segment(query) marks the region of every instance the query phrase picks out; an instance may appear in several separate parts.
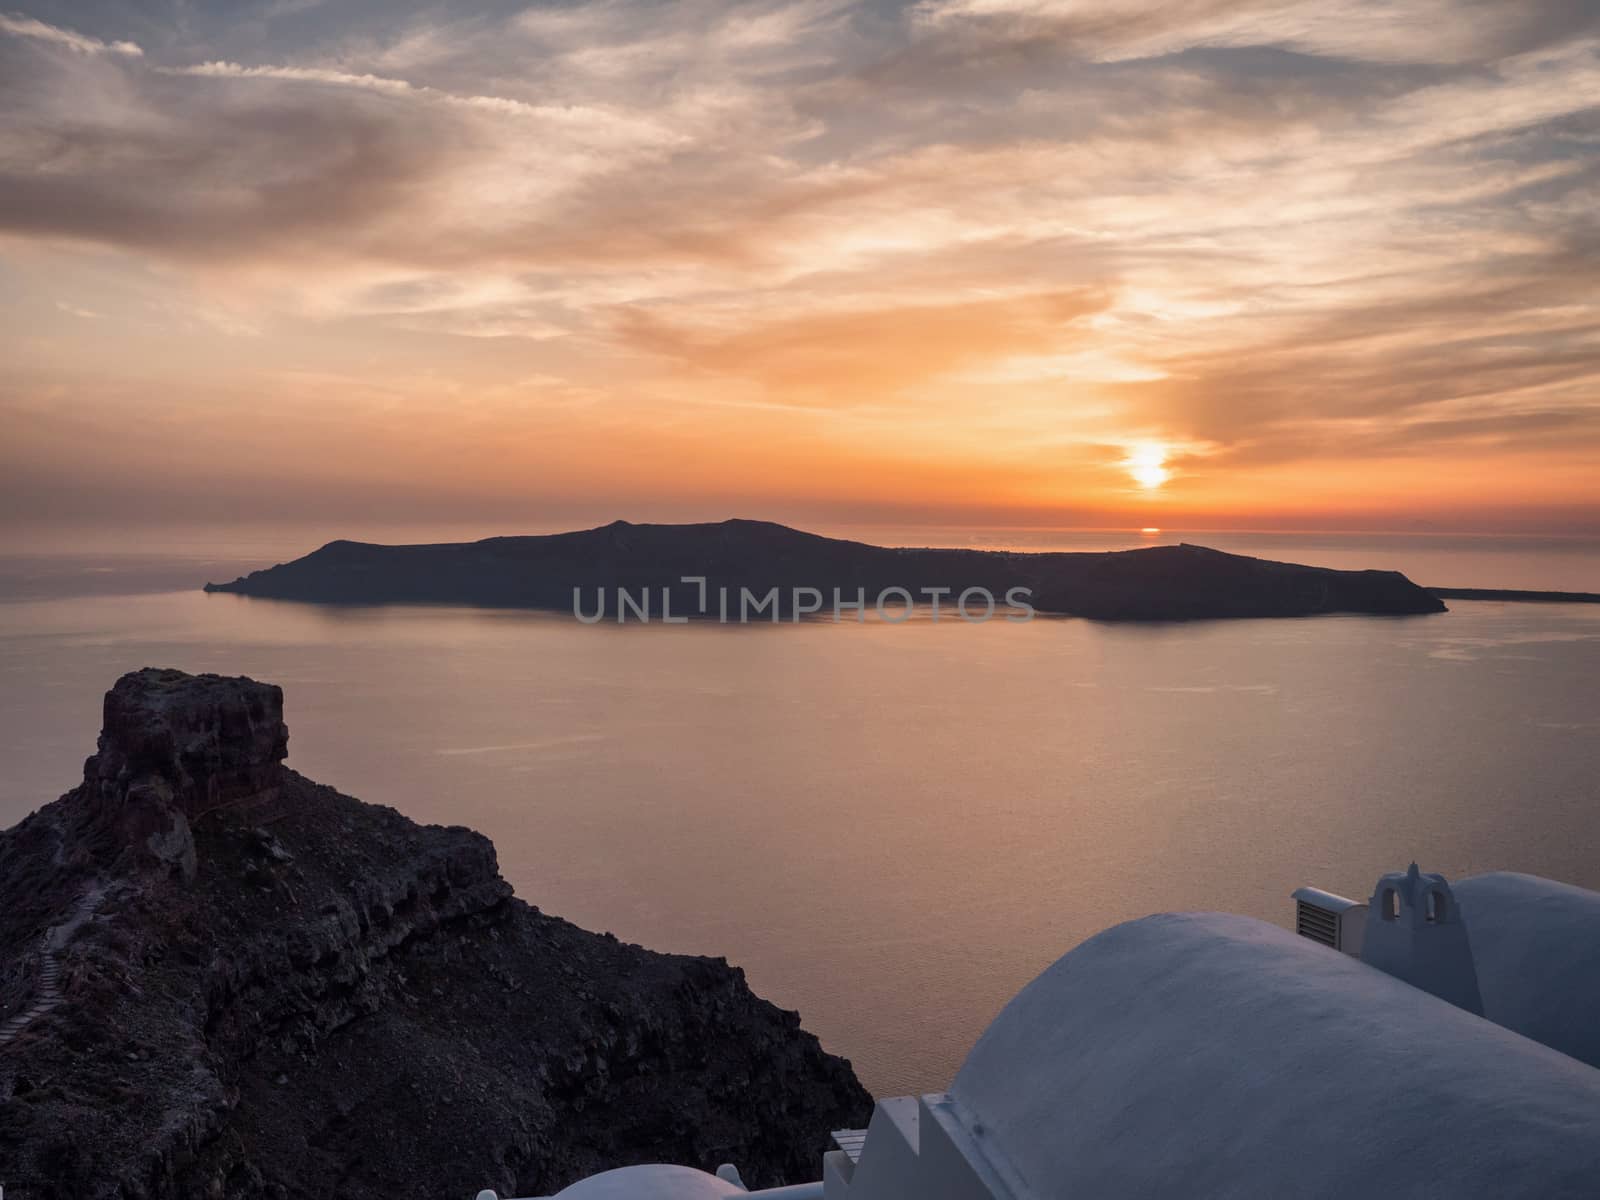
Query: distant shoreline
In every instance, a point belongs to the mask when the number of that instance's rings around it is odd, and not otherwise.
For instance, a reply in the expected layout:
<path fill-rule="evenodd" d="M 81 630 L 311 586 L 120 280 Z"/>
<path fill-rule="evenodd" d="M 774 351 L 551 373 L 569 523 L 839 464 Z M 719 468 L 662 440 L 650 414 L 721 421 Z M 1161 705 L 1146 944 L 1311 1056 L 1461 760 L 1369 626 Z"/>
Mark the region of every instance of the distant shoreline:
<path fill-rule="evenodd" d="M 1424 587 L 1424 591 L 1441 600 L 1494 600 L 1518 602 L 1566 603 L 1591 603 L 1600 604 L 1600 593 L 1583 592 L 1472 588 Z"/>

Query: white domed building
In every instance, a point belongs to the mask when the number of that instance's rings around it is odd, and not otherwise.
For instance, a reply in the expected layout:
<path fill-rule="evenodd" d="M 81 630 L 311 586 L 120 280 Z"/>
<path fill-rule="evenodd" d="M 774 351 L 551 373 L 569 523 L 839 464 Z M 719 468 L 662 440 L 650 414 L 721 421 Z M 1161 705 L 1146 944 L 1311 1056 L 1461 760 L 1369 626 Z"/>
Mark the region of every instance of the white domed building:
<path fill-rule="evenodd" d="M 1593 1200 L 1600 1183 L 1600 894 L 1531 876 L 1495 872 L 1451 884 L 1412 868 L 1383 878 L 1365 905 L 1310 888 L 1296 892 L 1298 935 L 1254 919 L 1215 913 L 1161 914 L 1115 926 L 1071 950 L 1015 997 L 979 1039 L 947 1092 L 880 1100 L 867 1131 L 840 1131 L 817 1183 L 747 1193 L 730 1166 L 713 1175 L 677 1166 L 634 1167 L 593 1176 L 559 1193 L 560 1200 L 1048 1200 L 1140 1200 L 1171 1197 L 1290 1198 L 1447 1197 L 1451 1200 Z"/>

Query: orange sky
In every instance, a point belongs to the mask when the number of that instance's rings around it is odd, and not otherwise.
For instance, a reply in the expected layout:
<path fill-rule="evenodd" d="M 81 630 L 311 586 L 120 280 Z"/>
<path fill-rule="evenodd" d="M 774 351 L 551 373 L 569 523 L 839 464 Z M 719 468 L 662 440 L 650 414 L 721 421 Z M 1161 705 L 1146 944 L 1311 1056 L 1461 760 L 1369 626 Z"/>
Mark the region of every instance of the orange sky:
<path fill-rule="evenodd" d="M 297 0 L 266 6 L 101 7 L 86 0 L 0 16 L 0 495 L 8 525 L 294 520 L 524 522 L 531 530 L 622 517 L 1112 527 L 1600 530 L 1600 195 L 1600 15 L 1564 3 L 994 0 L 720 3 L 437 6 Z"/>

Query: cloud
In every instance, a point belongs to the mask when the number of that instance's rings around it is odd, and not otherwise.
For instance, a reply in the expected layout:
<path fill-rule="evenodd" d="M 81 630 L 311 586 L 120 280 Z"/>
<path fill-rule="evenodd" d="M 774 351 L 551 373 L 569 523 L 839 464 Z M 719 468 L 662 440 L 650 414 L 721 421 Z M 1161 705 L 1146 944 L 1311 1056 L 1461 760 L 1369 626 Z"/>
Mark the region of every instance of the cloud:
<path fill-rule="evenodd" d="M 8 152 L 0 160 L 0 227 L 27 236 L 85 240 L 185 259 L 247 258 L 342 243 L 347 253 L 377 239 L 389 220 L 402 220 L 430 179 L 471 150 L 472 131 L 413 110 L 397 113 L 392 101 L 378 94 L 327 107 L 302 91 L 262 96 L 219 94 L 204 97 L 154 81 L 90 80 L 77 102 L 94 112 L 89 119 L 56 109 L 6 121 L 0 136 Z"/>
<path fill-rule="evenodd" d="M 580 105 L 540 105 L 500 96 L 456 94 L 401 79 L 366 73 L 359 74 L 320 67 L 274 65 L 248 66 L 226 61 L 212 61 L 193 66 L 155 68 L 163 74 L 211 79 L 255 80 L 321 85 L 370 91 L 386 95 L 467 108 L 513 117 L 531 118 L 557 129 L 573 129 L 601 137 L 615 132 L 623 138 L 667 136 L 646 114 L 618 112 Z"/>
<path fill-rule="evenodd" d="M 0 13 L 0 34 L 36 40 L 60 46 L 82 54 L 109 54 L 130 57 L 141 57 L 143 52 L 139 46 L 127 41 L 106 42 L 24 16 Z"/>
<path fill-rule="evenodd" d="M 632 348 L 671 360 L 695 372 L 734 376 L 758 382 L 789 398 L 809 397 L 834 406 L 882 402 L 896 395 L 916 396 L 927 382 L 978 363 L 1054 350 L 1083 336 L 1072 324 L 1103 307 L 1106 297 L 1091 290 L 948 303 L 823 312 L 729 329 L 695 328 L 673 323 L 643 309 L 624 309 L 616 315 L 622 339 Z"/>
<path fill-rule="evenodd" d="M 1515 5 L 1470 4 L 1457 0 L 1327 0 L 1321 4 L 1294 0 L 1192 0 L 1187 4 L 1150 0 L 924 0 L 912 10 L 925 36 L 959 37 L 972 43 L 1034 50 L 1056 49 L 1100 62 L 1159 58 L 1198 48 L 1275 47 L 1315 56 L 1403 65 L 1473 63 L 1531 49 L 1600 26 L 1594 13 L 1564 0 L 1531 0 Z"/>
<path fill-rule="evenodd" d="M 1600 363 L 1590 321 L 1600 262 L 1600 11 L 1563 0 L 1325 0 L 931 0 L 895 5 L 806 0 L 594 2 L 559 6 L 485 6 L 463 15 L 409 4 L 284 5 L 270 21 L 138 26 L 139 48 L 14 16 L 1 21 L 0 238 L 6 253 L 106 263 L 131 294 L 100 330 L 209 311 L 318 361 L 297 379 L 356 379 L 392 347 L 436 355 L 441 389 L 513 400 L 516 379 L 561 381 L 538 392 L 675 423 L 687 404 L 831 425 L 830 439 L 859 435 L 884 413 L 923 413 L 919 436 L 945 456 L 1051 474 L 1057 456 L 1144 440 L 1193 449 L 1178 478 L 1197 487 L 1206 472 L 1500 446 L 1546 455 L 1600 443 L 1592 418 Z"/>

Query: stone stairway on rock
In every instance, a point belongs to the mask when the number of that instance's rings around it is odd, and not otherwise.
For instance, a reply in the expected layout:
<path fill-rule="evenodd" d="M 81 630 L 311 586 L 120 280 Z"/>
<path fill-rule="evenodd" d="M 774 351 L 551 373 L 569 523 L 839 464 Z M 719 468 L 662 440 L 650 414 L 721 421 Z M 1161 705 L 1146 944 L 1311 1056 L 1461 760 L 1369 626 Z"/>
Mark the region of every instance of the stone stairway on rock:
<path fill-rule="evenodd" d="M 48 930 L 43 940 L 43 959 L 34 996 L 29 1006 L 0 1024 L 0 1046 L 4 1045 L 21 1033 L 27 1026 L 59 1005 L 63 998 L 60 988 L 61 964 L 59 956 L 77 928 L 92 917 L 104 894 L 98 889 L 90 889 L 79 901 L 70 918 Z"/>

